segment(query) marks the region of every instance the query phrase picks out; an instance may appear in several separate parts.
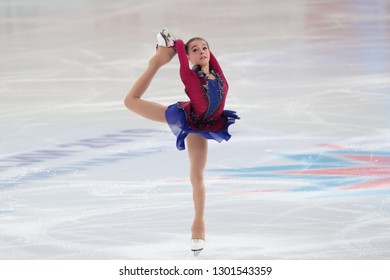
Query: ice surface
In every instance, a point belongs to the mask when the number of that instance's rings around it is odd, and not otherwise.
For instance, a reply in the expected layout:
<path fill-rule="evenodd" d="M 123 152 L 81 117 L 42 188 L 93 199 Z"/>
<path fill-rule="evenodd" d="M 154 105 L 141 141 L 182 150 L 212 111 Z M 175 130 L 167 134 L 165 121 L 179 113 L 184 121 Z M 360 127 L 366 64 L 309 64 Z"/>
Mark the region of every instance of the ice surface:
<path fill-rule="evenodd" d="M 154 52 L 156 32 L 167 25 L 179 38 L 186 40 L 194 36 L 205 37 L 224 70 L 230 86 L 226 109 L 237 110 L 242 119 L 231 127 L 232 139 L 226 143 L 211 143 L 207 168 L 206 248 L 198 259 L 390 259 L 390 251 L 390 2 L 385 0 L 204 1 L 176 0 L 159 1 L 49 0 L 0 1 L 0 259 L 194 259 L 190 249 L 190 229 L 193 212 L 187 153 L 175 150 L 175 140 L 167 126 L 140 118 L 123 108 L 123 98 Z M 178 63 L 175 59 L 158 73 L 145 98 L 166 104 L 186 99 L 178 73 Z"/>

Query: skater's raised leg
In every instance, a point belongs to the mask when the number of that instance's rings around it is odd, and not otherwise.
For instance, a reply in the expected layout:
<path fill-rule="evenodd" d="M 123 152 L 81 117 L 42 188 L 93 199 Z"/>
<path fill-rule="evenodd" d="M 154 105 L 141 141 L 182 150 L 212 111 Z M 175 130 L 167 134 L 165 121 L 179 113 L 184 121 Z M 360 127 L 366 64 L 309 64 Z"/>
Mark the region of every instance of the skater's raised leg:
<path fill-rule="evenodd" d="M 162 122 L 166 122 L 165 115 L 165 111 L 167 107 L 157 103 L 141 99 L 141 96 L 145 93 L 149 86 L 153 78 L 160 68 L 161 67 L 169 62 L 173 58 L 176 53 L 174 49 L 162 46 L 158 46 L 156 53 L 149 61 L 147 68 L 144 72 L 137 80 L 133 85 L 126 97 L 124 101 L 125 106 L 130 110 L 146 118 L 156 121 Z"/>

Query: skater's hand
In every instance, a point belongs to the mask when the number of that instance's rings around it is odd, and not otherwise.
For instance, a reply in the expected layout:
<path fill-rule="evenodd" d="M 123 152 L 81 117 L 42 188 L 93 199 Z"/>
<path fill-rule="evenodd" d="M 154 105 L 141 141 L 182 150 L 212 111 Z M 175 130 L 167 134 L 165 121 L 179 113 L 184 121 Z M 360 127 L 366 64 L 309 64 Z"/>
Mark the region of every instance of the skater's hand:
<path fill-rule="evenodd" d="M 162 65 L 167 64 L 176 54 L 176 52 L 174 48 L 159 46 L 158 45 L 156 52 L 155 57 L 157 57 L 159 62 Z"/>

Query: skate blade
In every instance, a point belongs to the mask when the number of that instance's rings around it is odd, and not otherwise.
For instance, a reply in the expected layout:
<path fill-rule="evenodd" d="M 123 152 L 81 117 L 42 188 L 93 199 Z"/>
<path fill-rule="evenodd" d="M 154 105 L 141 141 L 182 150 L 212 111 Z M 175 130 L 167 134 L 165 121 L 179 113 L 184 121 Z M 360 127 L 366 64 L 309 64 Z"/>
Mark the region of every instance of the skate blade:
<path fill-rule="evenodd" d="M 194 254 L 195 257 L 198 256 L 203 249 L 199 249 L 201 250 L 192 250 Z"/>

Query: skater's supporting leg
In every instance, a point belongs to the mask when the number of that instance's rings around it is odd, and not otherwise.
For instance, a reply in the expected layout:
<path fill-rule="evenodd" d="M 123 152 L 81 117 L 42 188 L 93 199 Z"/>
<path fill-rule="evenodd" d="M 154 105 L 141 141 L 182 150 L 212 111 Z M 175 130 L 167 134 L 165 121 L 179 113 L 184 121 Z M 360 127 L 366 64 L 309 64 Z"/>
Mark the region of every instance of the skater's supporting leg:
<path fill-rule="evenodd" d="M 205 225 L 204 220 L 205 204 L 205 200 L 206 192 L 205 194 L 204 174 L 207 158 L 208 144 L 205 138 L 197 134 L 189 134 L 187 137 L 187 145 L 188 153 L 190 161 L 190 177 L 193 190 L 193 197 L 195 213 L 194 221 L 192 227 L 192 239 L 201 239 L 205 240 Z"/>
<path fill-rule="evenodd" d="M 166 122 L 165 115 L 165 111 L 167 107 L 157 103 L 149 101 L 142 100 L 141 97 L 147 90 L 153 78 L 158 71 L 160 67 L 166 64 L 173 58 L 175 54 L 175 49 L 159 46 L 154 56 L 150 60 L 147 68 L 134 84 L 124 100 L 125 106 L 130 110 L 146 118 L 156 121 L 162 122 Z"/>

